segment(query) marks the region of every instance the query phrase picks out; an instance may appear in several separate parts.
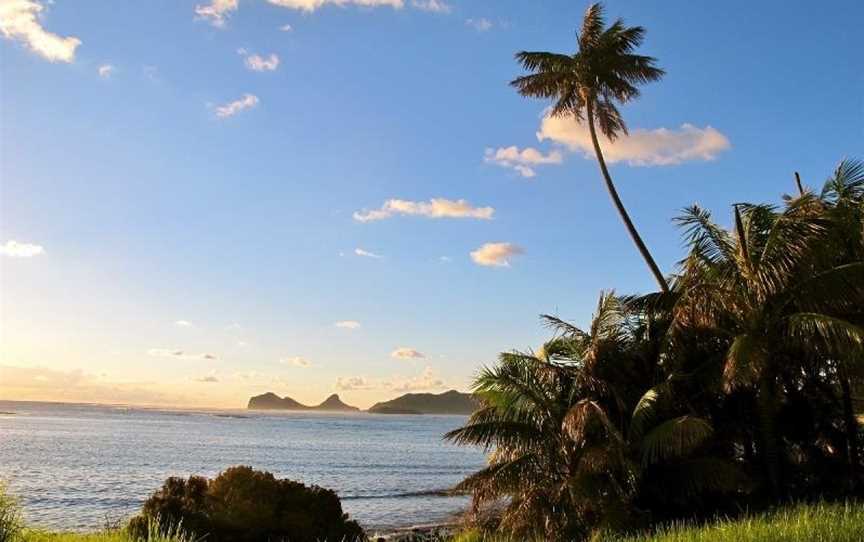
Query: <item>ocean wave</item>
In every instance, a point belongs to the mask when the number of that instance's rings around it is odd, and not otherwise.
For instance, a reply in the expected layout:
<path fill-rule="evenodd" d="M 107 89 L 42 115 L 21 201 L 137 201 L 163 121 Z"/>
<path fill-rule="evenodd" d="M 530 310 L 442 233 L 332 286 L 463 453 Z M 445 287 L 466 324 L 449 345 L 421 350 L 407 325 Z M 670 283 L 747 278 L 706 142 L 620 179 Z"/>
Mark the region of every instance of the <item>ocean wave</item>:
<path fill-rule="evenodd" d="M 381 499 L 394 499 L 405 498 L 428 497 L 452 497 L 465 495 L 465 493 L 459 492 L 449 489 L 433 489 L 431 490 L 424 490 L 384 494 L 360 495 L 340 495 L 341 500 Z"/>

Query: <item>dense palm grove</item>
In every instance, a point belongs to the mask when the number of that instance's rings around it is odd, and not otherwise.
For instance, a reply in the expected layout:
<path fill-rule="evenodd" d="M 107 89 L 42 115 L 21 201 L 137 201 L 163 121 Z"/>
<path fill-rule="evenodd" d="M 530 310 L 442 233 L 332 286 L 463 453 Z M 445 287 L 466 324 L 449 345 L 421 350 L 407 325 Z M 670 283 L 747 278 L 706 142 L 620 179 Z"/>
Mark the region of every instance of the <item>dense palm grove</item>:
<path fill-rule="evenodd" d="M 664 74 L 652 57 L 635 54 L 646 34 L 641 26 L 628 27 L 620 19 L 607 26 L 601 4 L 589 6 L 576 37 L 575 54 L 520 51 L 515 58 L 527 72 L 510 83 L 524 96 L 552 101 L 547 113 L 587 124 L 600 171 L 617 212 L 656 281 L 660 291 L 640 297 L 602 293 L 589 330 L 584 330 L 550 315 L 542 318 L 556 333 L 538 352 L 502 354 L 498 364 L 481 372 L 474 385 L 481 405 L 465 426 L 446 435 L 456 443 L 485 446 L 490 452 L 488 467 L 464 480 L 459 488 L 472 492 L 477 509 L 492 502 L 504 507 L 498 527 L 519 539 L 573 540 L 598 532 L 637 529 L 675 518 L 701 518 L 763 508 L 789 500 L 846 498 L 864 495 L 861 435 L 854 394 L 864 375 L 864 162 L 844 160 L 818 193 L 807 190 L 797 178 L 797 195 L 786 197 L 782 206 L 743 204 L 733 205 L 730 230 L 716 224 L 707 210 L 693 205 L 676 218 L 690 250 L 673 276 L 664 278 L 629 216 L 606 167 L 598 132 L 611 141 L 628 132 L 618 106 L 638 98 L 640 85 L 661 79 Z"/>
<path fill-rule="evenodd" d="M 474 385 L 482 406 L 465 425 L 447 436 L 456 443 L 486 446 L 490 450 L 489 467 L 467 478 L 460 487 L 473 493 L 476 506 L 496 502 L 504 506 L 499 528 L 517 536 L 539 536 L 546 539 L 575 539 L 600 530 L 628 530 L 675 518 L 695 518 L 762 508 L 782 501 L 861 496 L 864 491 L 861 427 L 856 417 L 855 391 L 864 376 L 864 161 L 844 160 L 818 193 L 803 189 L 779 206 L 740 204 L 733 207 L 728 230 L 716 224 L 706 210 L 693 206 L 676 218 L 690 250 L 671 279 L 669 292 L 634 297 L 602 293 L 589 329 L 581 329 L 550 315 L 542 318 L 556 333 L 538 352 L 502 354 L 498 364 L 482 371 Z"/>

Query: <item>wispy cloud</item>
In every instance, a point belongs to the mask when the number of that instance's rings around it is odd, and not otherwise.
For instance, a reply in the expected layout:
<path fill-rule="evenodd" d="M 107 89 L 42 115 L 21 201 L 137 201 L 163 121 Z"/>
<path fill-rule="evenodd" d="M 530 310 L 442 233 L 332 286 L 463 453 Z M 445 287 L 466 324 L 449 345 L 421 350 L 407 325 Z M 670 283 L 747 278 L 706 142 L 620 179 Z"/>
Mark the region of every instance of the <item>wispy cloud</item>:
<path fill-rule="evenodd" d="M 357 321 L 351 320 L 345 320 L 341 321 L 337 321 L 334 325 L 338 328 L 353 330 L 359 329 L 361 327 L 361 323 Z"/>
<path fill-rule="evenodd" d="M 339 377 L 335 385 L 336 389 L 342 391 L 369 390 L 376 389 L 376 385 L 363 377 L 355 376 L 357 377 Z"/>
<path fill-rule="evenodd" d="M 152 389 L 154 382 L 139 382 L 109 381 L 106 374 L 96 375 L 79 370 L 62 371 L 38 367 L 19 367 L 0 365 L 0 395 L 15 397 L 24 400 L 41 400 L 77 402 L 85 401 L 111 403 L 152 404 L 180 404 L 184 402 L 184 397 L 165 394 Z"/>
<path fill-rule="evenodd" d="M 223 105 L 216 107 L 216 116 L 220 118 L 227 118 L 235 115 L 243 111 L 254 107 L 258 105 L 259 101 L 258 97 L 252 94 L 247 93 L 241 98 Z"/>
<path fill-rule="evenodd" d="M 476 250 L 470 253 L 471 259 L 477 264 L 482 266 L 503 267 L 510 267 L 510 261 L 513 257 L 524 253 L 524 250 L 520 247 L 511 243 L 505 242 L 498 242 L 494 243 L 486 243 Z"/>
<path fill-rule="evenodd" d="M 339 6 L 354 5 L 368 7 L 388 6 L 397 9 L 404 7 L 404 0 L 266 0 L 271 4 L 287 8 L 312 12 L 326 5 L 334 5 Z"/>
<path fill-rule="evenodd" d="M 203 383 L 218 383 L 219 381 L 218 377 L 214 375 L 210 375 L 195 379 L 196 382 Z"/>
<path fill-rule="evenodd" d="M 354 6 L 370 8 L 379 7 L 389 7 L 395 9 L 402 9 L 408 0 L 266 0 L 269 4 L 310 13 L 328 5 L 341 7 Z M 210 0 L 210 2 L 194 6 L 197 19 L 206 20 L 215 27 L 224 28 L 229 18 L 239 7 L 239 0 Z M 410 4 L 413 8 L 423 11 L 443 14 L 450 13 L 452 7 L 444 0 L 410 0 Z M 291 25 L 284 25 L 280 30 L 291 31 Z"/>
<path fill-rule="evenodd" d="M 76 49 L 81 44 L 81 40 L 76 37 L 62 37 L 46 30 L 42 25 L 40 20 L 44 7 L 41 2 L 34 0 L 3 0 L 0 4 L 0 33 L 7 39 L 18 41 L 40 56 L 51 62 L 61 62 L 70 63 L 74 61 Z"/>
<path fill-rule="evenodd" d="M 218 359 L 215 355 L 207 353 L 192 353 L 177 349 L 177 350 L 156 348 L 148 350 L 148 355 L 156 357 L 163 357 L 187 360 L 206 360 L 210 361 Z"/>
<path fill-rule="evenodd" d="M 676 129 L 660 128 L 651 130 L 643 129 L 632 129 L 629 135 L 623 134 L 614 141 L 603 140 L 601 144 L 604 157 L 608 163 L 625 162 L 633 166 L 661 166 L 676 165 L 690 161 L 702 161 L 713 160 L 721 153 L 731 147 L 729 139 L 723 134 L 711 126 L 700 128 L 686 123 Z M 588 129 L 584 124 L 577 123 L 572 117 L 554 117 L 547 113 L 543 118 L 537 136 L 539 141 L 550 140 L 565 146 L 572 151 L 581 153 L 587 158 L 594 158 L 593 146 Z"/>
<path fill-rule="evenodd" d="M 407 347 L 399 347 L 391 352 L 391 357 L 398 359 L 404 360 L 417 359 L 422 359 L 426 357 L 423 353 L 413 348 Z"/>
<path fill-rule="evenodd" d="M 292 357 L 286 358 L 279 360 L 281 364 L 301 368 L 308 368 L 312 367 L 311 362 L 307 359 L 301 356 L 296 356 Z"/>
<path fill-rule="evenodd" d="M 335 385 L 336 389 L 342 391 L 371 390 L 388 390 L 402 393 L 409 392 L 438 390 L 446 388 L 446 383 L 442 378 L 438 377 L 432 368 L 427 366 L 420 375 L 406 378 L 398 376 L 385 379 L 369 379 L 363 376 L 343 377 L 338 378 Z"/>
<path fill-rule="evenodd" d="M 392 379 L 384 382 L 384 387 L 396 392 L 411 392 L 444 389 L 446 386 L 444 380 L 436 376 L 432 367 L 426 366 L 421 375 L 405 379 Z"/>
<path fill-rule="evenodd" d="M 25 243 L 20 243 L 14 240 L 10 240 L 0 246 L 0 255 L 15 258 L 29 258 L 45 254 L 44 248 L 40 245 Z"/>
<path fill-rule="evenodd" d="M 380 259 L 384 257 L 378 254 L 368 251 L 361 248 L 355 248 L 354 253 L 358 256 L 371 258 L 376 259 Z"/>
<path fill-rule="evenodd" d="M 411 216 L 421 216 L 429 218 L 460 218 L 491 219 L 495 211 L 493 207 L 474 207 L 464 199 L 456 200 L 450 200 L 443 198 L 434 198 L 427 202 L 420 202 L 397 199 L 386 200 L 379 209 L 358 211 L 353 214 L 354 221 L 367 222 L 386 219 L 396 215 Z"/>
<path fill-rule="evenodd" d="M 294 29 L 293 28 L 291 24 L 285 24 L 278 28 L 280 30 L 284 32 L 290 32 Z"/>
<path fill-rule="evenodd" d="M 197 17 L 208 21 L 214 26 L 221 28 L 225 26 L 230 14 L 238 9 L 239 0 L 212 0 L 207 4 L 196 5 L 194 9 Z"/>
<path fill-rule="evenodd" d="M 486 18 L 470 18 L 465 20 L 465 24 L 473 28 L 479 32 L 484 32 L 488 31 L 493 28 L 494 24 L 492 21 Z"/>
<path fill-rule="evenodd" d="M 266 71 L 275 71 L 278 67 L 280 63 L 280 58 L 276 53 L 272 53 L 266 57 L 264 57 L 258 54 L 249 54 L 247 50 L 242 48 L 237 53 L 245 57 L 244 64 L 249 70 L 261 72 Z"/>
<path fill-rule="evenodd" d="M 188 328 L 189 327 L 193 327 L 192 323 L 186 320 L 178 320 L 174 322 L 175 326 Z"/>
<path fill-rule="evenodd" d="M 554 150 L 544 155 L 540 150 L 529 147 L 520 150 L 517 146 L 511 146 L 494 149 L 490 148 L 485 149 L 484 162 L 494 164 L 517 171 L 523 177 L 528 178 L 532 178 L 536 176 L 536 172 L 534 168 L 539 165 L 560 164 L 563 162 L 563 156 L 560 151 Z"/>
<path fill-rule="evenodd" d="M 97 69 L 98 74 L 101 78 L 106 79 L 111 77 L 115 69 L 113 65 L 109 64 L 102 64 Z"/>
<path fill-rule="evenodd" d="M 417 9 L 430 12 L 446 14 L 450 13 L 452 9 L 451 6 L 442 0 L 412 0 L 412 6 Z"/>

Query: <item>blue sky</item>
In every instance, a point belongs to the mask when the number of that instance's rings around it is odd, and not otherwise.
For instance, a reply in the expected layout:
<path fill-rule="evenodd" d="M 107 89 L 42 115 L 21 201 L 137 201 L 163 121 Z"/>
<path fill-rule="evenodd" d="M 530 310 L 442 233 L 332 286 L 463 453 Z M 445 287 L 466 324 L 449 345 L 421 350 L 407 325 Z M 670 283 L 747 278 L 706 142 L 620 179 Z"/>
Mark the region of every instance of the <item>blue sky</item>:
<path fill-rule="evenodd" d="M 359 407 L 409 391 L 466 388 L 474 371 L 503 350 L 537 347 L 547 335 L 536 316 L 550 312 L 585 324 L 601 289 L 644 293 L 655 285 L 611 206 L 594 161 L 583 149 L 584 132 L 573 123 L 542 121 L 546 104 L 521 98 L 506 83 L 521 72 L 512 57 L 520 49 L 573 52 L 574 31 L 588 2 L 366 0 L 367 6 L 311 0 L 130 1 L 2 0 L 0 6 L 0 188 L 0 317 L 0 397 L 239 407 L 250 394 L 270 390 L 312 403 L 335 391 Z M 774 201 L 793 188 L 793 170 L 817 186 L 841 158 L 864 152 L 864 70 L 858 23 L 864 16 L 862 3 L 719 2 L 607 2 L 607 14 L 648 28 L 642 52 L 656 57 L 668 75 L 623 110 L 634 137 L 608 148 L 614 177 L 625 203 L 662 269 L 669 273 L 684 251 L 671 219 L 684 205 L 700 202 L 726 223 L 732 201 Z"/>

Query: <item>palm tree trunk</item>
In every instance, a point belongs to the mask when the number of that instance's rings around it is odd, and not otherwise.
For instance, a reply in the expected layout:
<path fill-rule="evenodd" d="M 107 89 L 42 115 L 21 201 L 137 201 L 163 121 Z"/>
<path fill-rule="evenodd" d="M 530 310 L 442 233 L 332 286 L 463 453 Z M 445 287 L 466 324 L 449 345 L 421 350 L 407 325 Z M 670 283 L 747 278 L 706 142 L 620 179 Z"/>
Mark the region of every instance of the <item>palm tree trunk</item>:
<path fill-rule="evenodd" d="M 841 371 L 840 378 L 844 416 L 844 422 L 846 427 L 847 439 L 847 456 L 849 465 L 851 481 L 853 488 L 859 483 L 858 474 L 860 463 L 860 452 L 858 435 L 859 427 L 856 417 L 852 400 L 852 396 L 851 387 L 848 376 Z"/>
<path fill-rule="evenodd" d="M 776 416 L 774 386 L 770 377 L 763 376 L 760 382 L 757 400 L 758 401 L 761 456 L 768 480 L 771 492 L 775 500 L 781 498 L 782 492 L 779 470 L 779 458 L 778 443 L 774 428 L 775 414 Z"/>
<path fill-rule="evenodd" d="M 626 227 L 632 239 L 661 289 L 666 294 L 669 290 L 667 282 L 636 229 L 620 198 L 609 173 L 598 140 L 594 123 L 593 100 L 587 99 L 587 117 L 591 137 L 595 152 L 606 187 L 620 216 Z"/>

